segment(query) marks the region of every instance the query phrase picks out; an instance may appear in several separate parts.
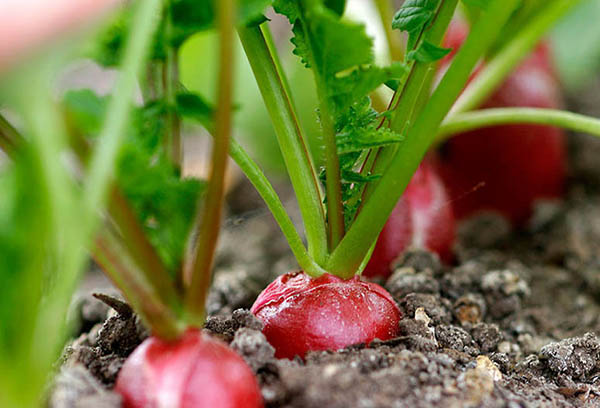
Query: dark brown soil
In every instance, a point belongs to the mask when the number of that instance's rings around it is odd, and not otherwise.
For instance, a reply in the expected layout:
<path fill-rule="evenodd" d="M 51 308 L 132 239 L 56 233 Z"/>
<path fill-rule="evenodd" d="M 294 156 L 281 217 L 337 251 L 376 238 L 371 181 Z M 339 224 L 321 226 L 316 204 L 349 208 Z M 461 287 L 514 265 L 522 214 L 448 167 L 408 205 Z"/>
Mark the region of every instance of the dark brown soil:
<path fill-rule="evenodd" d="M 561 203 L 540 203 L 528 227 L 516 232 L 499 217 L 485 214 L 461 225 L 456 251 L 457 259 L 454 267 L 442 266 L 434 254 L 411 249 L 400 258 L 394 273 L 384 284 L 406 315 L 401 324 L 401 337 L 389 341 L 351 347 L 344 350 L 308 354 L 306 362 L 274 359 L 272 347 L 265 341 L 258 322 L 246 311 L 262 288 L 279 273 L 294 269 L 294 261 L 270 216 L 246 193 L 236 192 L 238 205 L 222 239 L 216 282 L 209 297 L 207 330 L 225 341 L 245 358 L 257 375 L 267 407 L 355 407 L 359 408 L 408 407 L 600 407 L 600 270 L 600 142 L 576 135 L 570 139 L 572 178 L 567 198 Z M 125 358 L 148 334 L 134 314 L 110 312 L 95 299 L 85 298 L 81 307 L 82 333 L 66 350 L 63 364 L 50 398 L 50 407 L 118 407 L 121 401 L 110 389 Z"/>

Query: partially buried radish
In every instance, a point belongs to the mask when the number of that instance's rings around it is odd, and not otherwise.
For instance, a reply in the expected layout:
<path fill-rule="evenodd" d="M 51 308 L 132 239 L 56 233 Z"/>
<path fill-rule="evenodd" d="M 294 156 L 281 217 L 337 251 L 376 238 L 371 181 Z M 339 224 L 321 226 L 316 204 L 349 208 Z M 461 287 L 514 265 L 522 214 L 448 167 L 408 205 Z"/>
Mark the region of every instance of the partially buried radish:
<path fill-rule="evenodd" d="M 126 361 L 119 374 L 115 389 L 123 398 L 123 408 L 194 408 L 201 407 L 236 408 L 240 407 L 259 408 L 263 406 L 260 392 L 255 377 L 242 358 L 220 341 L 212 338 L 196 329 L 189 329 L 184 335 L 174 342 L 167 342 L 156 337 L 150 337 L 141 344 Z"/>
<path fill-rule="evenodd" d="M 455 136 L 446 142 L 439 151 L 439 169 L 452 197 L 461 197 L 452 201 L 457 218 L 463 218 L 482 211 L 492 211 L 500 213 L 516 224 L 521 224 L 529 218 L 536 200 L 560 197 L 563 192 L 566 169 L 566 153 L 564 143 L 564 133 L 560 128 L 527 124 L 497 126 L 479 129 Z M 553 71 L 547 44 L 542 43 L 516 69 L 484 104 L 483 108 L 518 107 L 557 108 L 562 105 L 559 83 Z M 451 25 L 447 35 L 446 45 L 458 47 L 466 36 L 467 30 L 463 22 L 455 21 Z"/>
<path fill-rule="evenodd" d="M 347 280 L 326 273 L 318 278 L 311 278 L 302 272 L 284 274 L 269 285 L 258 297 L 251 310 L 264 324 L 263 332 L 272 346 L 276 348 L 276 357 L 283 358 L 304 357 L 306 352 L 316 350 L 335 350 L 359 343 L 369 343 L 376 339 L 387 340 L 398 335 L 398 324 L 402 316 L 398 307 L 387 291 L 377 284 L 366 282 L 357 277 Z"/>
<path fill-rule="evenodd" d="M 450 261 L 452 257 L 452 247 L 455 235 L 455 221 L 450 202 L 445 186 L 432 165 L 426 159 L 417 170 L 380 234 L 372 255 L 363 273 L 364 276 L 371 277 L 379 276 L 386 277 L 390 275 L 393 261 L 408 247 L 428 249 L 438 254 L 443 261 Z"/>

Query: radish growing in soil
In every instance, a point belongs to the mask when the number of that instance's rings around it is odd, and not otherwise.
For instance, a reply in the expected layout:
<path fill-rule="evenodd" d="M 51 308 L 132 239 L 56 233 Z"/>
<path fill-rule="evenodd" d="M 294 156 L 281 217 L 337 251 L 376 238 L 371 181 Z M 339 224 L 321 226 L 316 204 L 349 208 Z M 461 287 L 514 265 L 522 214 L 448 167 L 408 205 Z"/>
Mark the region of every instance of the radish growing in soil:
<path fill-rule="evenodd" d="M 214 117 L 214 143 L 211 161 L 211 171 L 205 198 L 197 228 L 197 235 L 189 246 L 192 250 L 189 257 L 185 257 L 177 274 L 179 286 L 183 287 L 183 296 L 179 295 L 174 282 L 163 276 L 161 286 L 171 293 L 171 304 L 161 304 L 157 309 L 145 314 L 153 330 L 153 336 L 145 340 L 126 360 L 117 379 L 115 389 L 123 398 L 124 408 L 160 407 L 187 408 L 197 407 L 234 408 L 238 407 L 259 408 L 263 406 L 261 394 L 254 373 L 239 356 L 225 344 L 202 333 L 198 327 L 204 322 L 206 297 L 210 282 L 210 274 L 219 230 L 224 192 L 224 180 L 230 143 L 233 69 L 232 69 L 235 4 L 234 0 L 225 0 L 218 3 L 217 9 L 220 38 L 218 104 Z M 171 158 L 175 165 L 179 164 L 180 150 L 179 124 L 170 128 L 171 147 Z M 140 288 L 127 288 L 127 280 L 125 286 L 133 301 L 142 296 Z M 167 119 L 172 125 L 179 120 L 177 113 L 167 112 Z M 173 304 L 183 308 L 183 319 L 179 318 Z M 112 265 L 106 258 L 102 258 L 108 271 Z M 166 54 L 172 53 L 176 59 L 177 49 L 169 49 Z M 169 13 L 166 17 L 171 25 L 173 14 Z M 148 299 L 140 299 L 143 304 Z"/>
<path fill-rule="evenodd" d="M 303 356 L 311 350 L 334 349 L 398 336 L 399 309 L 385 289 L 357 278 L 375 250 L 374 263 L 378 260 L 377 238 L 384 242 L 410 228 L 410 241 L 446 255 L 451 219 L 435 192 L 435 179 L 427 164 L 413 176 L 433 142 L 454 134 L 497 125 L 554 125 L 600 135 L 599 120 L 554 109 L 553 80 L 544 83 L 542 96 L 527 94 L 529 108 L 516 107 L 511 95 L 490 96 L 558 18 L 565 14 L 577 1 L 521 2 L 517 0 L 463 1 L 473 19 L 470 34 L 455 55 L 439 46 L 459 0 L 406 0 L 388 26 L 407 32 L 406 46 L 389 53 L 404 58 L 382 67 L 374 64 L 372 42 L 364 27 L 343 17 L 344 0 L 171 1 L 147 0 L 138 2 L 106 31 L 95 57 L 100 64 L 115 65 L 117 55 L 124 60 L 111 98 L 100 98 L 88 90 L 68 93 L 57 107 L 53 67 L 65 52 L 51 53 L 10 78 L 6 102 L 24 124 L 24 136 L 0 115 L 0 146 L 15 164 L 2 165 L 0 223 L 0 256 L 12 284 L 1 286 L 4 313 L 18 304 L 28 305 L 0 320 L 2 343 L 14 345 L 16 351 L 0 355 L 3 366 L 19 370 L 18 375 L 0 378 L 0 405 L 38 407 L 44 382 L 61 347 L 67 328 L 63 323 L 47 338 L 32 337 L 32 333 L 48 333 L 48 322 L 63 321 L 78 273 L 85 263 L 84 244 L 153 332 L 125 363 L 115 388 L 124 396 L 126 406 L 167 405 L 177 407 L 196 405 L 261 407 L 260 392 L 250 368 L 224 344 L 200 332 L 221 214 L 227 153 L 236 162 L 262 196 L 289 243 L 302 272 L 284 275 L 264 291 L 252 309 L 265 324 L 264 332 L 281 357 Z M 268 179 L 231 134 L 234 28 L 238 32 L 273 124 L 302 216 L 306 246 Z M 293 23 L 295 53 L 314 74 L 323 163 L 315 163 L 297 118 L 294 102 L 263 13 L 270 4 Z M 220 35 L 217 107 L 178 84 L 178 51 L 186 39 L 199 32 L 218 26 Z M 206 184 L 182 178 L 181 118 L 198 121 L 214 138 L 210 179 Z M 374 111 L 368 96 L 384 83 L 395 91 L 387 111 Z M 558 187 L 541 179 L 562 177 L 560 146 L 549 152 L 556 169 L 526 182 Z M 523 65 L 535 80 L 549 69 L 542 50 Z M 434 79 L 437 62 L 451 58 L 438 84 Z M 517 192 L 514 203 L 530 202 L 533 189 Z M 471 112 L 487 100 L 502 96 L 496 107 Z M 143 104 L 134 108 L 130 102 L 139 82 Z M 481 59 L 486 60 L 473 80 L 468 79 Z M 522 218 L 522 209 L 509 209 L 510 216 Z M 25 388 L 14 383 L 23 378 L 30 380 Z M 527 167 L 547 165 L 536 158 Z M 435 216 L 423 208 L 440 210 Z"/>
<path fill-rule="evenodd" d="M 110 146 L 104 148 L 102 171 L 109 175 L 113 166 L 117 168 L 118 180 L 110 186 L 108 176 L 101 178 L 100 191 L 108 190 L 110 198 L 105 225 L 100 228 L 91 251 L 93 257 L 124 295 L 153 333 L 125 361 L 117 377 L 115 390 L 122 396 L 124 408 L 170 407 L 175 408 L 206 406 L 218 408 L 263 407 L 262 397 L 254 374 L 245 361 L 224 343 L 200 331 L 205 319 L 205 301 L 211 278 L 211 269 L 219 231 L 231 132 L 234 27 L 238 23 L 254 20 L 264 8 L 246 8 L 243 13 L 236 13 L 234 0 L 224 0 L 215 4 L 217 20 L 210 23 L 219 27 L 220 44 L 217 107 L 213 111 L 197 94 L 175 91 L 177 84 L 177 54 L 182 38 L 163 32 L 155 37 L 155 31 L 182 24 L 175 9 L 163 10 L 163 24 L 159 25 L 155 15 L 160 14 L 162 1 L 149 0 L 140 4 L 132 24 L 134 31 L 124 49 L 125 73 L 115 92 L 124 100 L 132 94 L 146 49 L 162 50 L 147 63 L 147 71 L 162 69 L 161 84 L 164 94 L 156 92 L 159 84 L 150 76 L 144 86 L 155 90 L 144 94 L 144 106 L 132 109 L 115 97 L 116 108 L 90 91 L 77 91 L 66 94 L 64 104 L 66 115 L 75 131 L 71 138 L 72 148 L 83 169 L 94 174 L 96 155 L 86 137 L 96 136 L 101 144 L 107 139 Z M 210 178 L 204 185 L 200 181 L 182 179 L 180 175 L 181 153 L 180 123 L 182 111 L 194 117 L 202 109 L 210 110 L 202 118 L 207 119 L 214 137 Z M 110 119 L 117 117 L 120 123 L 107 125 L 110 131 L 99 135 L 95 121 L 99 122 L 107 111 Z M 123 24 L 110 30 L 115 39 L 108 42 L 111 47 L 121 47 Z M 128 138 L 117 159 L 120 134 L 130 116 Z M 112 53 L 105 52 L 99 61 L 111 65 Z M 167 42 L 151 45 L 151 38 L 170 38 Z M 95 212 L 99 203 L 92 201 L 91 209 Z M 135 23 L 140 23 L 143 31 L 139 32 Z"/>
<path fill-rule="evenodd" d="M 348 344 L 369 343 L 375 338 L 387 340 L 396 336 L 398 331 L 398 324 L 402 315 L 395 302 L 387 291 L 377 284 L 365 282 L 356 277 L 349 280 L 344 280 L 334 275 L 326 274 L 314 279 L 302 272 L 284 274 L 269 285 L 258 297 L 251 310 L 264 324 L 263 332 L 269 341 L 276 348 L 276 358 L 292 358 L 297 355 L 303 358 L 307 351 L 345 348 Z"/>
<path fill-rule="evenodd" d="M 262 398 L 253 374 L 242 358 L 220 341 L 200 332 L 196 329 L 190 329 L 174 342 L 170 342 L 154 337 L 145 340 L 132 354 L 121 369 L 114 389 L 123 396 L 124 408 L 153 407 L 179 407 L 183 408 L 206 407 L 221 407 L 226 408 L 249 407 L 262 407 Z"/>
<path fill-rule="evenodd" d="M 316 169 L 300 126 L 275 47 L 271 43 L 267 25 L 239 28 L 240 38 L 273 124 L 303 219 L 307 243 L 306 248 L 271 187 L 258 172 L 244 171 L 269 206 L 295 254 L 302 271 L 284 275 L 266 288 L 251 309 L 265 324 L 263 332 L 281 357 L 303 356 L 310 350 L 336 349 L 356 342 L 369 343 L 378 337 L 389 338 L 397 334 L 398 309 L 387 301 L 389 295 L 377 286 L 370 286 L 355 277 L 367 266 L 367 274 L 389 274 L 389 262 L 407 245 L 413 243 L 437 251 L 444 258 L 449 259 L 455 222 L 440 183 L 429 163 L 415 177 L 413 186 L 406 187 L 429 147 L 436 139 L 456 132 L 456 127 L 485 127 L 486 117 L 474 125 L 470 118 L 449 113 L 477 63 L 486 53 L 515 9 L 517 1 L 464 4 L 478 17 L 465 44 L 456 52 L 439 84 L 434 88 L 435 64 L 450 53 L 439 46 L 458 2 L 407 0 L 394 17 L 393 27 L 408 33 L 404 60 L 385 67 L 374 66 L 370 40 L 362 26 L 340 18 L 344 2 L 298 1 L 276 0 L 274 4 L 275 11 L 285 15 L 293 26 L 295 53 L 313 73 L 318 101 L 318 117 L 321 128 L 320 140 L 324 158 L 320 171 Z M 540 18 L 541 22 L 534 34 L 513 23 L 513 37 L 507 38 L 506 48 L 517 47 L 502 67 L 507 70 L 491 78 L 498 82 L 515 66 L 549 25 L 569 7 L 554 5 L 540 7 L 530 17 Z M 387 111 L 379 113 L 371 108 L 368 94 L 384 82 L 396 90 Z M 485 87 L 471 84 L 471 92 L 480 97 L 489 93 Z M 361 318 L 368 308 L 381 310 L 379 318 Z M 538 120 L 547 113 L 535 111 L 526 122 Z M 400 55 L 402 50 L 395 49 L 390 55 Z"/>
<path fill-rule="evenodd" d="M 452 201 L 457 217 L 463 218 L 478 212 L 488 210 L 499 212 L 517 224 L 523 223 L 531 214 L 535 200 L 561 197 L 563 193 L 566 169 L 566 151 L 563 130 L 556 127 L 526 124 L 515 124 L 482 128 L 454 136 L 441 147 L 437 162 L 440 173 L 448 187 L 451 197 L 461 197 Z M 548 44 L 542 42 L 505 80 L 483 105 L 484 108 L 517 107 L 557 108 L 562 105 L 559 84 L 552 67 Z M 466 36 L 465 23 L 458 21 L 451 24 L 448 34 L 448 43 L 459 46 Z M 470 191 L 482 182 L 482 187 Z"/>

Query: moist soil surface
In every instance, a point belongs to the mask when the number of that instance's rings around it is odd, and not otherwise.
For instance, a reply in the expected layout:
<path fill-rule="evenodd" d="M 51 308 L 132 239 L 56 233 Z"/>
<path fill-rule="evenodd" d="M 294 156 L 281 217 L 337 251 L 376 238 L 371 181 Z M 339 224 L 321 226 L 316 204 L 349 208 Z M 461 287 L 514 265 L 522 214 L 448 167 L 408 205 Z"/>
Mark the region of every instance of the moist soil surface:
<path fill-rule="evenodd" d="M 260 331 L 261 324 L 247 311 L 260 291 L 277 275 L 295 269 L 294 261 L 275 224 L 249 186 L 241 183 L 231 195 L 230 219 L 223 235 L 215 281 L 207 303 L 210 316 L 204 329 L 227 342 L 246 360 L 256 374 L 267 407 L 369 407 L 600 407 L 600 286 L 600 142 L 587 137 L 572 134 L 569 139 L 571 162 L 569 189 L 563 202 L 539 202 L 529 225 L 517 231 L 496 215 L 486 213 L 460 225 L 454 266 L 442 265 L 436 255 L 420 250 L 409 250 L 398 258 L 393 276 L 380 283 L 391 293 L 406 317 L 400 322 L 400 337 L 388 341 L 354 345 L 344 350 L 309 353 L 306 360 L 275 360 L 273 350 Z M 78 336 L 65 350 L 58 375 L 48 397 L 50 408 L 84 407 L 117 408 L 122 401 L 111 389 L 124 360 L 149 333 L 126 305 L 112 301 L 112 308 L 85 293 L 79 297 L 76 310 L 82 319 Z M 99 288 L 95 290 L 112 295 L 111 289 Z M 584 99 L 578 111 L 587 111 Z"/>

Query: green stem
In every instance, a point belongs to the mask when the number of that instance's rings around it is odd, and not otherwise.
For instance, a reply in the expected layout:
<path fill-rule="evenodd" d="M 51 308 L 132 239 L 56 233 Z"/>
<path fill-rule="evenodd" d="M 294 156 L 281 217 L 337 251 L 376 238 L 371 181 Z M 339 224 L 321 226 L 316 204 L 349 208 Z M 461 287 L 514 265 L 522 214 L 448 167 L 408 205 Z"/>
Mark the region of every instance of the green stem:
<path fill-rule="evenodd" d="M 455 134 L 464 132 L 484 127 L 511 124 L 525 124 L 523 123 L 561 127 L 577 132 L 588 133 L 600 137 L 600 119 L 566 111 L 549 109 L 535 108 L 518 108 L 497 108 L 481 110 L 452 115 L 441 124 L 438 133 L 438 142 L 444 140 Z"/>
<path fill-rule="evenodd" d="M 63 344 L 67 326 L 65 314 L 76 286 L 84 257 L 84 252 L 81 246 L 81 234 L 76 220 L 81 219 L 81 212 L 77 204 L 74 183 L 60 158 L 67 146 L 67 138 L 58 113 L 47 89 L 48 76 L 40 75 L 39 79 L 28 76 L 28 80 L 35 84 L 34 89 L 47 91 L 44 95 L 39 92 L 23 93 L 24 119 L 31 137 L 31 148 L 40 167 L 40 183 L 43 187 L 46 201 L 49 205 L 49 253 L 44 266 L 52 272 L 53 279 L 45 288 L 46 295 L 40 303 L 32 341 L 32 351 L 39 359 L 40 369 L 47 370 Z"/>
<path fill-rule="evenodd" d="M 178 309 L 180 305 L 179 298 L 168 272 L 154 247 L 148 239 L 137 217 L 123 193 L 116 185 L 110 189 L 109 211 L 110 215 L 123 237 L 124 242 L 130 257 L 137 263 L 138 267 L 155 289 L 161 300 L 174 309 Z"/>
<path fill-rule="evenodd" d="M 10 156 L 15 153 L 16 149 L 21 144 L 22 138 L 16 129 L 0 114 L 0 147 L 6 154 Z"/>
<path fill-rule="evenodd" d="M 321 275 L 325 272 L 309 255 L 295 227 L 273 187 L 258 166 L 235 140 L 231 140 L 230 153 L 232 158 L 237 164 L 262 197 L 286 238 L 289 245 L 300 267 L 303 271 L 312 276 L 317 277 Z"/>
<path fill-rule="evenodd" d="M 162 300 L 167 304 L 173 307 L 180 307 L 178 297 L 167 270 L 151 242 L 148 239 L 138 218 L 123 192 L 116 182 L 112 182 L 109 194 L 108 213 L 122 236 L 131 258 L 135 260 L 139 267 L 145 274 L 147 279 L 153 284 Z M 91 147 L 89 143 L 77 129 L 73 129 L 70 133 L 69 145 L 85 168 L 89 162 Z"/>
<path fill-rule="evenodd" d="M 113 95 L 99 140 L 99 144 L 92 158 L 87 182 L 84 187 L 83 212 L 79 218 L 75 209 L 65 209 L 66 219 L 61 226 L 61 231 L 67 231 L 70 221 L 75 223 L 72 239 L 77 247 L 67 253 L 60 265 L 63 276 L 59 286 L 52 291 L 53 295 L 46 302 L 44 312 L 40 314 L 38 333 L 40 341 L 45 341 L 48 333 L 61 332 L 54 327 L 56 316 L 62 316 L 70 301 L 70 295 L 75 288 L 78 274 L 86 260 L 84 246 L 92 237 L 97 222 L 96 215 L 100 208 L 109 187 L 114 166 L 131 107 L 131 101 L 135 87 L 138 73 L 145 62 L 145 58 L 153 34 L 158 24 L 157 16 L 160 15 L 161 0 L 146 0 L 138 3 L 131 27 L 131 32 L 125 47 L 122 70 Z M 55 151 L 50 160 L 58 165 L 62 163 L 59 152 Z M 42 130 L 45 136 L 54 130 L 47 123 Z M 61 196 L 61 191 L 53 191 L 53 196 Z M 58 142 L 55 148 L 60 148 Z"/>
<path fill-rule="evenodd" d="M 270 29 L 268 24 L 261 24 L 260 29 L 263 35 L 271 56 L 276 68 L 276 70 L 280 78 L 285 92 L 289 97 L 289 101 L 291 105 L 293 112 L 297 112 L 297 108 L 292 97 L 292 93 L 291 88 L 289 84 L 289 80 L 283 68 L 279 54 Z M 303 143 L 307 144 L 304 140 L 303 138 Z M 312 157 L 311 162 L 312 164 Z"/>
<path fill-rule="evenodd" d="M 393 113 L 389 127 L 398 133 L 403 134 L 414 118 L 422 108 L 422 101 L 427 100 L 430 94 L 431 80 L 435 72 L 434 68 L 436 64 L 419 62 L 415 61 L 412 65 L 407 82 L 394 96 L 393 103 Z M 457 6 L 458 0 L 443 0 L 437 10 L 435 19 L 430 27 L 423 34 L 423 40 L 439 46 Z M 375 159 L 371 167 L 363 170 L 377 174 L 383 174 L 398 150 L 398 144 L 374 150 Z M 378 183 L 372 182 L 366 186 L 363 195 L 363 203 L 357 214 L 362 211 L 362 207 Z"/>
<path fill-rule="evenodd" d="M 404 88 L 397 105 L 394 110 L 390 126 L 392 130 L 400 133 L 405 129 L 408 122 L 419 112 L 415 112 L 415 104 L 421 94 L 429 95 L 430 88 L 423 87 L 434 63 L 427 63 L 415 62 L 409 79 Z M 426 31 L 423 40 L 439 46 L 442 42 L 443 38 L 457 6 L 458 0 L 442 0 L 435 18 L 430 29 Z"/>
<path fill-rule="evenodd" d="M 319 105 L 320 109 L 319 116 L 322 129 L 323 142 L 325 149 L 325 157 L 327 209 L 328 241 L 329 248 L 332 252 L 341 240 L 344 234 L 344 215 L 342 199 L 341 182 L 341 177 L 338 153 L 337 154 L 336 134 L 334 126 L 326 97 L 322 91 L 325 87 L 317 84 L 317 94 L 320 101 Z M 314 71 L 315 77 L 319 75 Z M 319 82 L 318 78 L 315 79 Z"/>
<path fill-rule="evenodd" d="M 503 81 L 506 77 L 535 46 L 548 29 L 552 27 L 557 20 L 563 16 L 574 6 L 582 0 L 571 0 L 567 1 L 559 0 L 550 3 L 525 25 L 523 29 L 487 63 L 485 67 L 467 87 L 452 108 L 451 113 L 459 113 L 475 109 L 483 103 L 489 96 Z"/>
<path fill-rule="evenodd" d="M 173 286 L 170 281 L 168 273 L 154 248 L 148 240 L 130 205 L 119 188 L 114 184 L 110 191 L 109 212 L 124 240 L 129 251 L 128 256 L 134 259 L 145 276 L 153 286 L 161 299 L 173 308 L 178 306 L 178 299 Z M 18 131 L 12 127 L 8 121 L 0 115 L 0 146 L 8 145 L 12 147 L 8 150 L 4 150 L 8 157 L 13 158 L 17 149 L 27 143 Z M 90 153 L 90 147 L 80 135 L 74 135 L 68 140 L 71 147 L 82 163 L 88 162 Z M 11 132 L 3 131 L 4 128 Z M 121 250 L 116 254 L 122 254 Z"/>
<path fill-rule="evenodd" d="M 224 183 L 229 151 L 232 122 L 231 114 L 232 110 L 234 54 L 233 50 L 234 30 L 235 0 L 220 0 L 218 4 L 218 16 L 220 39 L 220 43 L 217 108 L 215 116 L 215 136 L 213 144 L 211 161 L 212 165 L 202 214 L 198 231 L 198 240 L 195 246 L 193 255 L 184 272 L 184 279 L 187 284 L 185 302 L 191 324 L 200 326 L 204 320 L 205 302 L 211 279 L 211 270 L 220 227 L 221 217 L 225 191 Z"/>
<path fill-rule="evenodd" d="M 404 52 L 401 38 L 398 32 L 392 29 L 393 12 L 391 0 L 375 0 L 375 4 L 384 30 L 392 62 L 393 61 L 402 61 L 404 57 Z"/>
<path fill-rule="evenodd" d="M 19 294 L 14 313 L 7 315 L 8 320 L 1 323 L 8 331 L 1 333 L 4 340 L 14 344 L 9 353 L 3 353 L 1 360 L 12 375 L 1 376 L 2 402 L 11 406 L 37 407 L 44 382 L 66 337 L 66 307 L 62 308 L 60 295 L 65 295 L 70 299 L 72 294 L 61 291 L 72 282 L 65 282 L 71 275 L 58 266 L 74 248 L 73 243 L 73 225 L 65 216 L 66 211 L 73 210 L 74 190 L 68 173 L 54 155 L 65 145 L 65 135 L 56 116 L 48 87 L 49 77 L 38 72 L 28 73 L 22 76 L 27 82 L 14 86 L 20 91 L 14 107 L 21 112 L 29 138 L 34 142 L 27 146 L 14 144 L 13 135 L 3 145 L 11 145 L 14 149 L 6 154 L 19 160 L 11 171 L 15 171 L 20 183 L 26 181 L 34 184 L 19 189 L 33 189 L 37 214 L 33 220 L 15 220 L 32 238 L 27 259 L 20 263 L 17 278 L 9 281 L 11 287 L 3 289 Z M 50 331 L 44 334 L 43 339 L 37 337 L 47 326 L 42 316 L 54 322 Z M 14 322 L 16 331 L 11 332 L 10 317 L 20 319 Z M 66 220 L 68 224 L 62 229 L 60 223 Z M 53 281 L 47 280 L 50 271 Z M 8 137 L 4 130 L 0 135 Z"/>
<path fill-rule="evenodd" d="M 342 276 L 351 277 L 358 268 L 370 247 L 380 232 L 427 150 L 435 138 L 439 126 L 462 90 L 477 62 L 493 42 L 514 9 L 519 0 L 491 0 L 487 9 L 482 15 L 433 94 L 428 103 L 409 131 L 404 142 L 400 144 L 398 152 L 343 240 L 331 256 L 326 269 Z"/>
<path fill-rule="evenodd" d="M 327 237 L 324 209 L 322 203 L 322 195 L 319 182 L 305 138 L 299 124 L 290 96 L 286 90 L 283 72 L 279 72 L 260 28 L 238 27 L 238 33 L 273 124 L 283 156 L 298 202 L 302 216 L 307 238 L 309 255 L 319 264 L 324 264 L 328 254 Z"/>

